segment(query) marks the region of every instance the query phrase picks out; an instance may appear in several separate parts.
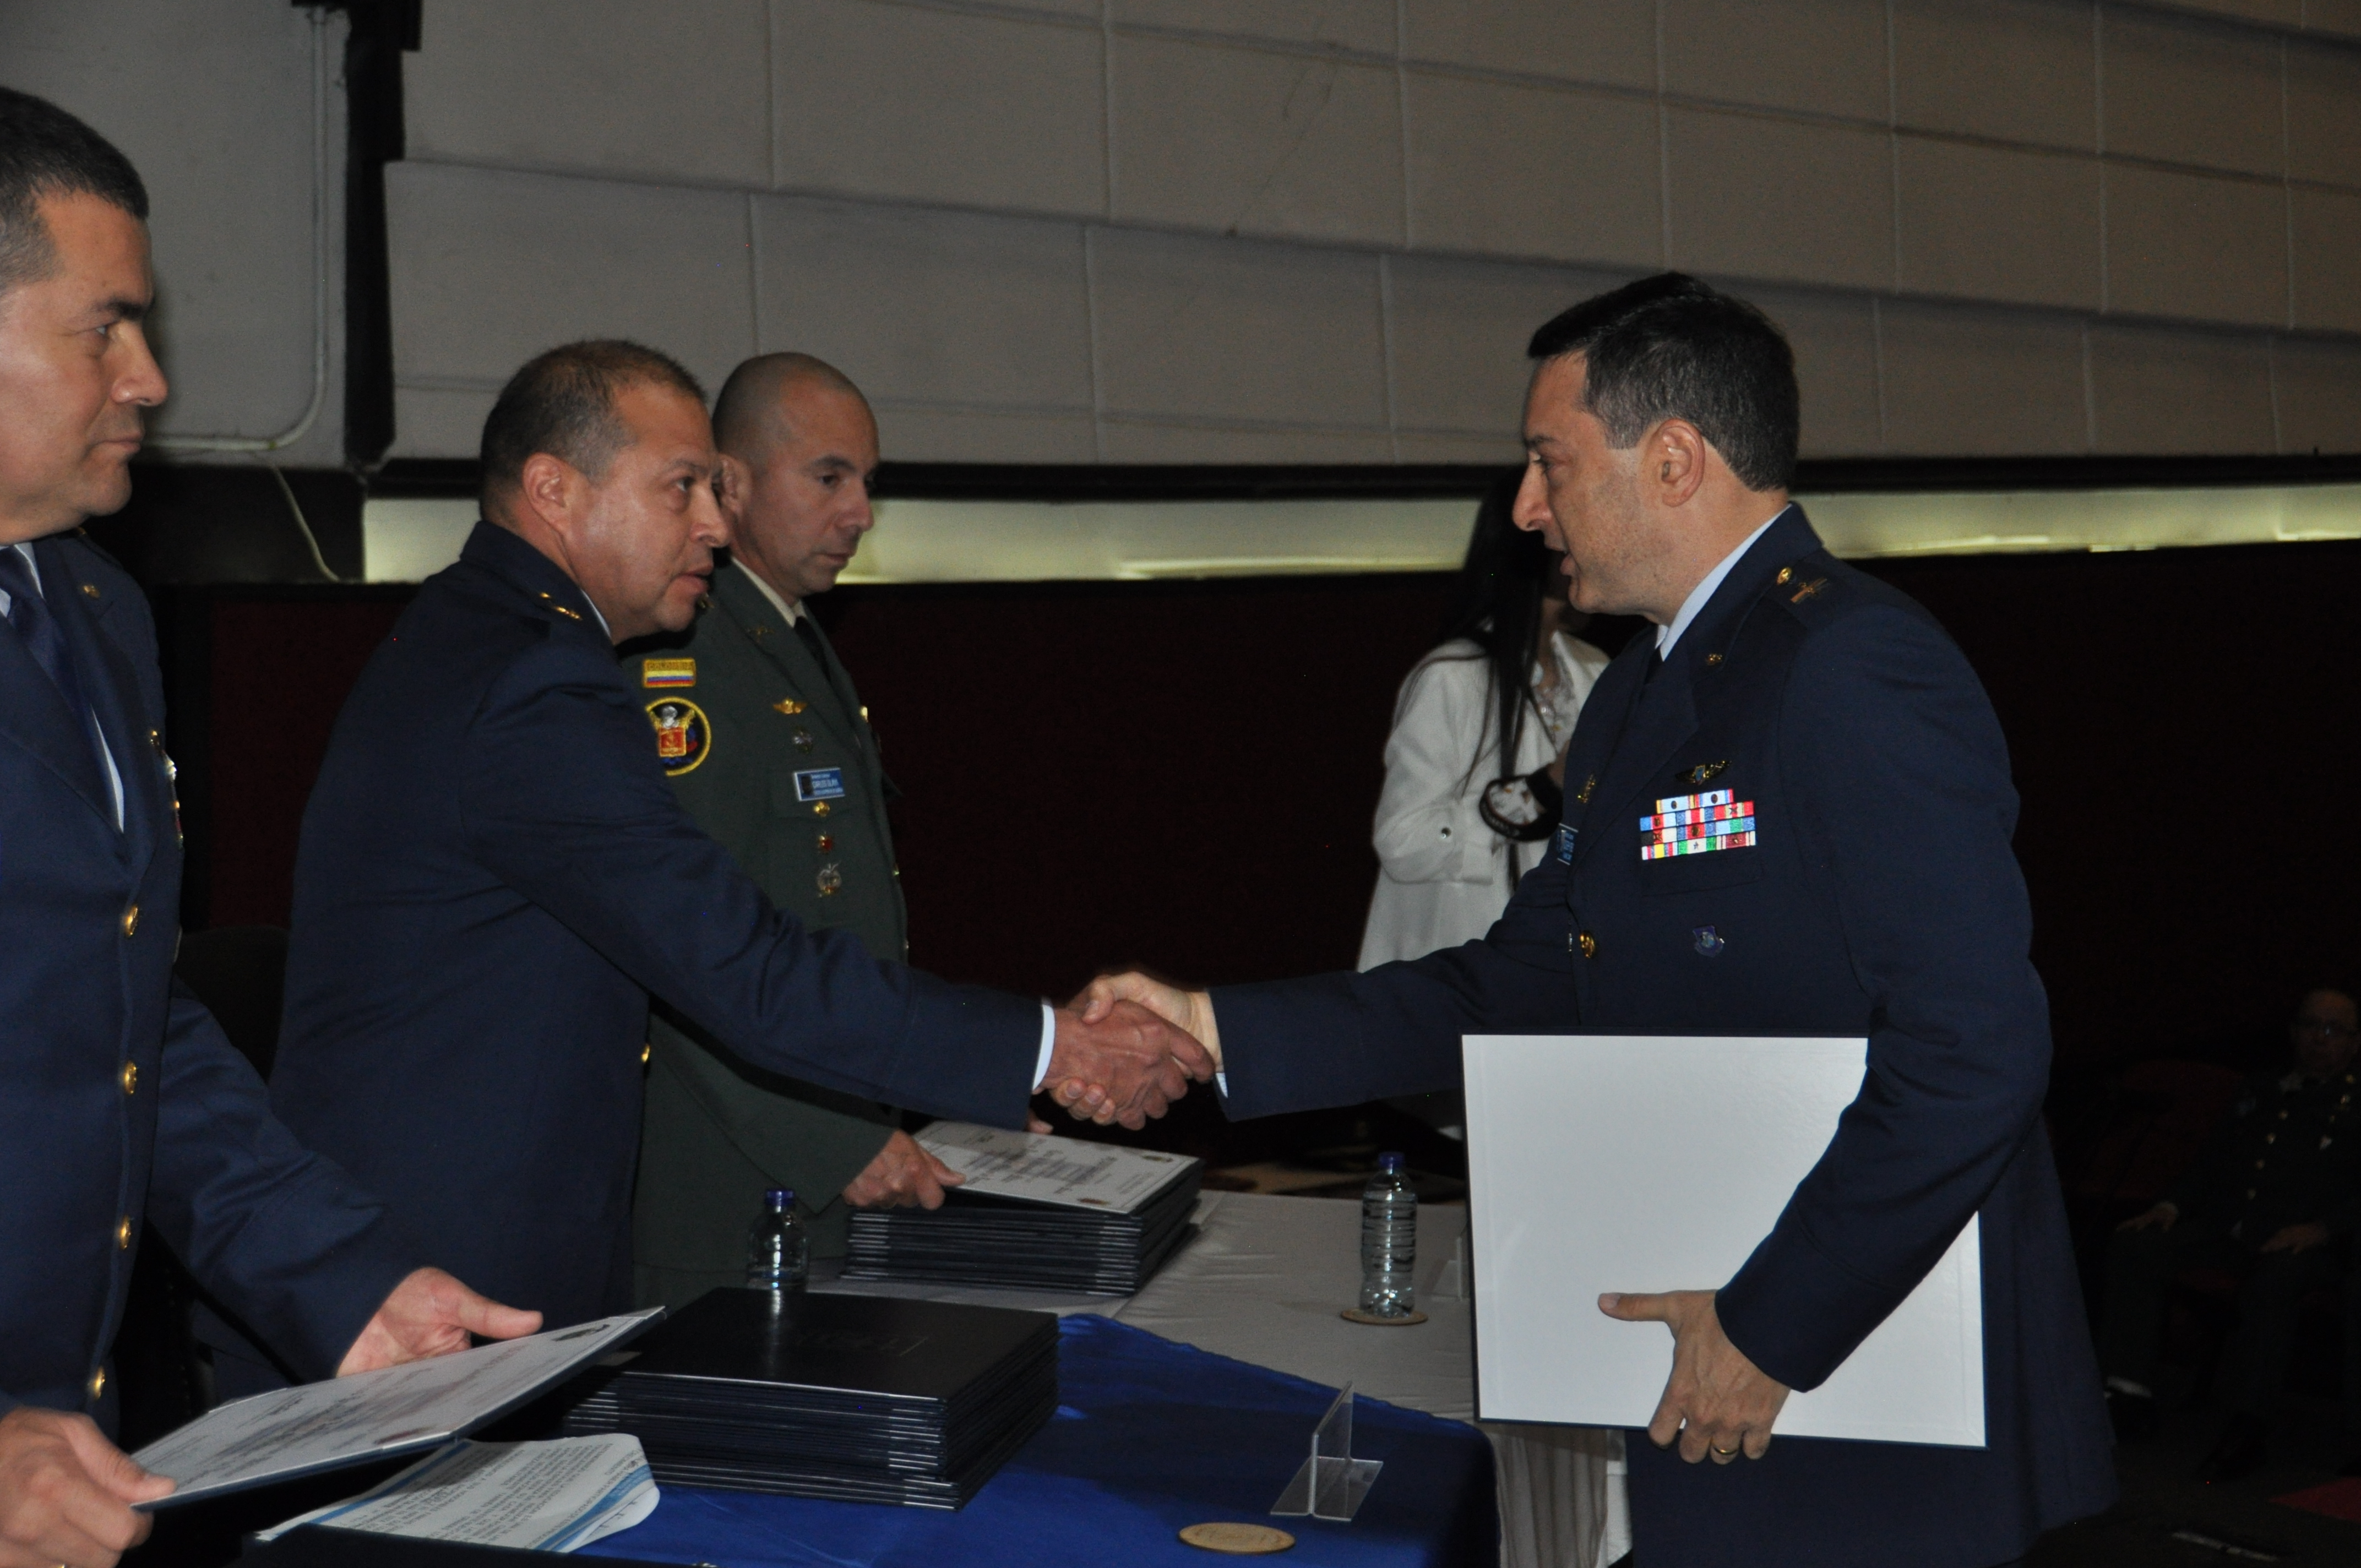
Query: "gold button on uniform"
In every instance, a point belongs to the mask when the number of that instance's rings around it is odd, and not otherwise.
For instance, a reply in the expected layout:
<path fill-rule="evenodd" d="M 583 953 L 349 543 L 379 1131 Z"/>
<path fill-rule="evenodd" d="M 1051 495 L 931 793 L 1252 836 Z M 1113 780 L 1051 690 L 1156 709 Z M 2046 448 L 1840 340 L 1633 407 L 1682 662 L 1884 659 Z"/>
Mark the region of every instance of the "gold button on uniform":
<path fill-rule="evenodd" d="M 648 1065 L 652 1056 L 652 1042 L 643 1042 L 640 1061 L 642 1066 Z"/>
<path fill-rule="evenodd" d="M 830 815 L 830 808 L 829 803 L 822 801 L 814 804 L 814 816 L 824 818 Z"/>
<path fill-rule="evenodd" d="M 1585 929 L 1578 933 L 1576 940 L 1579 950 L 1586 959 L 1595 958 L 1598 948 L 1598 944 L 1593 935 Z"/>
<path fill-rule="evenodd" d="M 127 1095 L 135 1094 L 139 1073 L 136 1062 L 126 1062 L 121 1070 L 119 1079 L 123 1091 Z"/>
<path fill-rule="evenodd" d="M 1784 586 L 1792 580 L 1794 575 L 1792 567 L 1782 567 L 1778 573 L 1774 580 L 1777 585 Z"/>
<path fill-rule="evenodd" d="M 94 1400 L 102 1397 L 106 1382 L 106 1372 L 102 1366 L 93 1372 L 88 1385 L 90 1398 Z"/>
<path fill-rule="evenodd" d="M 1716 667 L 1722 663 L 1724 656 L 1719 652 L 1708 653 L 1705 662 L 1708 667 Z"/>
<path fill-rule="evenodd" d="M 119 1219 L 115 1233 L 115 1239 L 118 1249 L 127 1249 L 130 1244 L 132 1230 L 131 1220 L 126 1216 Z"/>
<path fill-rule="evenodd" d="M 135 903 L 126 909 L 122 918 L 122 932 L 126 938 L 136 935 L 140 911 L 139 905 Z"/>
<path fill-rule="evenodd" d="M 100 589 L 93 584 L 81 584 L 81 591 L 88 598 L 96 601 L 101 596 Z"/>

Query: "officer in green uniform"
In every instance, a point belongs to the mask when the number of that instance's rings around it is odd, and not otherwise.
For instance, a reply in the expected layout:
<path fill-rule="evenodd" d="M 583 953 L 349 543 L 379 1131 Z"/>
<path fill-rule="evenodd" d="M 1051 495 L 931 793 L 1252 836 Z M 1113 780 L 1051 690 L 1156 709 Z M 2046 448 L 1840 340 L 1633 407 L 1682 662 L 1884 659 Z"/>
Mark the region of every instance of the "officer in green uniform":
<path fill-rule="evenodd" d="M 2174 1276 L 2191 1267 L 2229 1272 L 2240 1279 L 2237 1327 L 2225 1352 L 2220 1385 L 2232 1416 L 2205 1468 L 2209 1477 L 2233 1480 L 2258 1464 L 2293 1347 L 2298 1305 L 2305 1292 L 2334 1280 L 2341 1254 L 2361 1216 L 2361 1078 L 2353 1069 L 2361 1026 L 2354 999 L 2339 991 L 2319 990 L 2307 994 L 2290 1025 L 2294 1069 L 2258 1077 L 2246 1085 L 2194 1165 L 2158 1204 L 2125 1222 L 2110 1242 L 2100 1355 L 2119 1440 L 2137 1442 L 2157 1431 L 2152 1385 L 2158 1356 L 2166 1291 Z M 2361 1383 L 2350 1383 L 2348 1405 L 2360 1405 Z M 2361 1408 L 2347 1421 L 2361 1431 Z"/>
<path fill-rule="evenodd" d="M 718 398 L 713 422 L 725 462 L 722 503 L 733 533 L 733 564 L 714 577 L 710 608 L 684 638 L 634 651 L 625 673 L 645 699 L 655 751 L 685 806 L 776 905 L 813 927 L 851 930 L 880 959 L 906 959 L 906 922 L 885 807 L 893 789 L 858 693 L 802 600 L 832 586 L 872 523 L 867 486 L 878 460 L 875 422 L 859 390 L 837 370 L 808 356 L 765 355 L 739 367 Z M 848 1207 L 918 1201 L 933 1208 L 958 1178 L 899 1130 L 895 1111 L 751 1068 L 687 1021 L 660 1011 L 651 1021 L 649 1080 L 633 1217 L 638 1300 L 678 1307 L 715 1286 L 742 1283 L 747 1232 L 767 1187 L 793 1187 L 811 1227 L 814 1256 L 843 1255 Z"/>

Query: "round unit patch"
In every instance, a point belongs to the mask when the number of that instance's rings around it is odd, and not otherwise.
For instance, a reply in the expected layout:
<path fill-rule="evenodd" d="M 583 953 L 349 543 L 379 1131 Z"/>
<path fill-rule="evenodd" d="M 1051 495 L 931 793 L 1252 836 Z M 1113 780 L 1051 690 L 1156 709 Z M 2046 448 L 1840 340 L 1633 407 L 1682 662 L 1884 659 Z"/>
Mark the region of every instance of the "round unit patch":
<path fill-rule="evenodd" d="M 706 760 L 710 743 L 709 724 L 706 715 L 695 703 L 680 697 L 665 697 L 647 704 L 647 711 L 655 733 L 657 759 L 667 776 L 675 776 L 693 771 Z"/>

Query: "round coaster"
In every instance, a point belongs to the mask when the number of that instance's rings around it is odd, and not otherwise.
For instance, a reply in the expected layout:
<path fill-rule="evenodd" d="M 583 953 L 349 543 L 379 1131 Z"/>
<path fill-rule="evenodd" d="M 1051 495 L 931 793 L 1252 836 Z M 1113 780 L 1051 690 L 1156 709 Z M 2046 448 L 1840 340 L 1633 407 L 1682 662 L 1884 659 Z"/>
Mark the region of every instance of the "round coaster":
<path fill-rule="evenodd" d="M 1180 1541 L 1194 1547 L 1224 1554 L 1268 1554 L 1288 1550 L 1295 1544 L 1295 1537 L 1284 1530 L 1263 1525 L 1242 1522 L 1221 1521 L 1194 1524 L 1179 1531 Z"/>
<path fill-rule="evenodd" d="M 1340 1316 L 1349 1321 L 1372 1326 L 1411 1326 L 1426 1322 L 1428 1318 L 1425 1312 L 1415 1310 L 1402 1316 L 1386 1317 L 1364 1312 L 1356 1308 L 1342 1310 Z"/>

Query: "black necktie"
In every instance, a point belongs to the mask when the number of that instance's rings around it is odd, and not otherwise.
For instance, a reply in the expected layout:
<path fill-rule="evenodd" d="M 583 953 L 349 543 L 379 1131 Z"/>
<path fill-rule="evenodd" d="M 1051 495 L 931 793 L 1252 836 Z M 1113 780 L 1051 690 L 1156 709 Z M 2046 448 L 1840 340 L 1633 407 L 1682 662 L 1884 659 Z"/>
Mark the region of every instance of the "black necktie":
<path fill-rule="evenodd" d="M 792 622 L 794 630 L 822 674 L 826 674 L 828 666 L 819 634 L 809 612 L 795 617 Z"/>
<path fill-rule="evenodd" d="M 68 710 L 79 719 L 103 779 L 105 771 L 93 715 L 82 694 L 70 645 L 55 617 L 49 612 L 24 553 L 12 545 L 0 545 L 0 591 L 10 596 L 6 618 L 63 699 Z"/>

